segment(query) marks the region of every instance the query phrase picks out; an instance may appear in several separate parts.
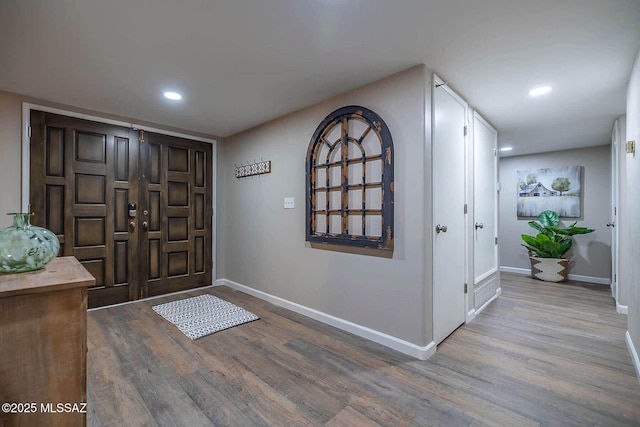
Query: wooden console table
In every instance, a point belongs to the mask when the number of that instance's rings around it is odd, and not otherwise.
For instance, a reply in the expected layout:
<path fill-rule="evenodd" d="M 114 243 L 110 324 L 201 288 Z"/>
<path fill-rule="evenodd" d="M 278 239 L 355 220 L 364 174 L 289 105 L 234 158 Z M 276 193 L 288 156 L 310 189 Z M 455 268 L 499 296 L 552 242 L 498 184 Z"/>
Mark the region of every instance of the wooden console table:
<path fill-rule="evenodd" d="M 57 257 L 44 268 L 33 272 L 10 274 L 0 274 L 0 406 L 0 426 L 86 426 L 86 365 L 87 343 L 86 334 L 87 288 L 95 284 L 95 280 L 74 257 Z"/>

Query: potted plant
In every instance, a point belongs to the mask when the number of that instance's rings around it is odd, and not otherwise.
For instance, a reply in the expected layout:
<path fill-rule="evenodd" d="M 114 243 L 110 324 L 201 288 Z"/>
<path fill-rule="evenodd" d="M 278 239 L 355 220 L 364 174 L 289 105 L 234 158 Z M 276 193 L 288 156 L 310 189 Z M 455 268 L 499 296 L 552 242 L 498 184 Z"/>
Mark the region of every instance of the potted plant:
<path fill-rule="evenodd" d="M 567 280 L 569 265 L 569 259 L 566 255 L 572 247 L 574 235 L 592 233 L 594 229 L 583 227 L 576 227 L 577 222 L 567 227 L 559 227 L 560 222 L 558 214 L 552 210 L 545 210 L 539 216 L 539 222 L 533 221 L 527 223 L 539 233 L 535 236 L 522 234 L 523 246 L 528 249 L 531 263 L 532 277 L 547 281 L 558 282 Z"/>

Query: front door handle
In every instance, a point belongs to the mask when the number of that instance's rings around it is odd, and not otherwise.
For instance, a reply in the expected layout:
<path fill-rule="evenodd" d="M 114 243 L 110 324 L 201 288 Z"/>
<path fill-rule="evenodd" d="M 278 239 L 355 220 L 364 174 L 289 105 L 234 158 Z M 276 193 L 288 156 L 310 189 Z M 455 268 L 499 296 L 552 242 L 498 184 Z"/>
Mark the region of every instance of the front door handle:
<path fill-rule="evenodd" d="M 447 226 L 445 226 L 438 224 L 435 229 L 436 231 L 436 233 L 445 232 L 447 232 Z"/>
<path fill-rule="evenodd" d="M 142 226 L 145 231 L 148 230 L 148 223 L 147 221 L 143 221 L 142 224 Z"/>

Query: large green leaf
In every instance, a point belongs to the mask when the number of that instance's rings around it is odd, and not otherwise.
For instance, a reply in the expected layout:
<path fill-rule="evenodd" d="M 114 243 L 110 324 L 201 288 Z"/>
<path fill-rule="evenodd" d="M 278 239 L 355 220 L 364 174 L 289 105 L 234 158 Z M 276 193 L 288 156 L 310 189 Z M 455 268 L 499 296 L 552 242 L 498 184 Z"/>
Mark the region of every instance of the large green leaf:
<path fill-rule="evenodd" d="M 531 227 L 539 231 L 539 232 L 543 232 L 545 231 L 545 227 L 542 226 L 542 225 L 535 221 L 529 221 L 528 224 Z"/>
<path fill-rule="evenodd" d="M 553 227 L 559 224 L 559 217 L 557 213 L 555 211 L 551 210 L 546 210 L 542 212 L 541 212 L 539 216 L 539 220 L 541 224 L 547 227 Z"/>
<path fill-rule="evenodd" d="M 572 240 L 570 239 L 566 239 L 560 243 L 557 251 L 557 255 L 556 258 L 560 258 L 562 257 L 571 249 L 572 245 Z"/>
<path fill-rule="evenodd" d="M 578 227 L 572 226 L 567 228 L 559 229 L 555 230 L 556 233 L 568 236 L 571 236 L 579 234 L 587 234 L 595 231 L 595 229 L 592 229 L 584 227 Z"/>
<path fill-rule="evenodd" d="M 543 233 L 539 233 L 536 237 L 535 239 L 538 245 L 543 245 L 547 243 L 548 242 L 552 241 L 550 237 L 550 236 L 547 235 Z"/>
<path fill-rule="evenodd" d="M 536 238 L 532 236 L 524 234 L 522 234 L 522 238 L 527 244 L 532 246 L 536 246 L 537 244 Z"/>
<path fill-rule="evenodd" d="M 536 255 L 542 257 L 552 257 L 552 254 L 557 244 L 546 235 L 543 233 L 539 233 L 535 237 L 525 234 L 521 235 L 522 238 L 526 243 L 525 247 Z"/>
<path fill-rule="evenodd" d="M 542 233 L 546 235 L 551 238 L 552 238 L 554 234 L 552 230 L 551 230 L 547 227 L 545 227 L 537 222 L 533 221 L 529 221 L 528 223 L 530 227 L 534 228 L 535 229 L 540 233 Z"/>

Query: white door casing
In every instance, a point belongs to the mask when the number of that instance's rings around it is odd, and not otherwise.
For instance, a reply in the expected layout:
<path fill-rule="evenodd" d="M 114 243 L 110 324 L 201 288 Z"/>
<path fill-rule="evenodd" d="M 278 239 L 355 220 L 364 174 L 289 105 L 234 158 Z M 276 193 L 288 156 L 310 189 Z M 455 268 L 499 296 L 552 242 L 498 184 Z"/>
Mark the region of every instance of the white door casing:
<path fill-rule="evenodd" d="M 465 157 L 467 104 L 438 78 L 434 76 L 433 95 L 434 126 L 433 143 L 433 272 L 433 286 L 434 340 L 437 345 L 465 321 L 465 301 L 464 286 L 467 258 L 465 250 L 465 242 L 466 236 L 464 207 L 465 203 Z"/>

